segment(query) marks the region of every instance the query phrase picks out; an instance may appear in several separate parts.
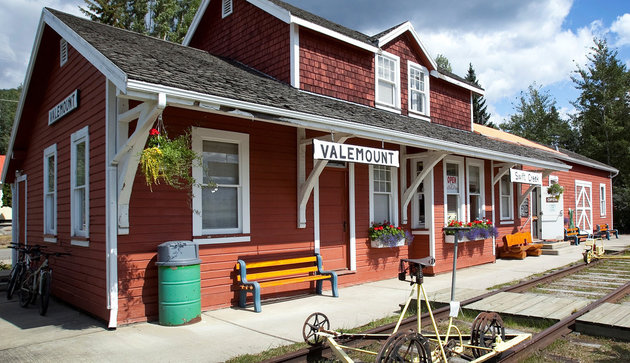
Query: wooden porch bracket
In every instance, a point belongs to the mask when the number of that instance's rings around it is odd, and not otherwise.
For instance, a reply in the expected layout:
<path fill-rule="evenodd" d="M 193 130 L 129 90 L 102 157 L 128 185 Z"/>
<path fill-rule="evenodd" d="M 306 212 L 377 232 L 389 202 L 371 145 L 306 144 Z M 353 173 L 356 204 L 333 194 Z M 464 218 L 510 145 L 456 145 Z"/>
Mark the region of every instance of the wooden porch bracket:
<path fill-rule="evenodd" d="M 306 228 L 306 206 L 315 185 L 328 162 L 327 160 L 315 160 L 314 163 L 313 168 L 308 178 L 305 177 L 306 171 L 306 159 L 305 161 L 307 140 L 304 138 L 305 130 L 301 127 L 298 131 L 298 177 L 297 175 L 298 185 L 297 212 L 298 217 L 297 222 L 297 228 Z M 347 140 L 352 137 L 352 135 L 346 134 L 331 136 L 332 142 L 341 143 L 343 144 Z M 312 139 L 309 139 L 312 143 Z"/>
<path fill-rule="evenodd" d="M 529 193 L 538 185 L 533 184 L 528 187 L 528 188 L 521 196 L 520 194 L 517 201 L 517 205 L 520 209 L 520 207 Z M 542 175 L 543 179 L 548 177 L 553 171 L 554 170 L 546 169 L 542 172 Z"/>
<path fill-rule="evenodd" d="M 498 172 L 494 177 L 492 184 L 494 186 L 505 174 L 509 172 L 510 168 L 514 167 L 514 166 L 518 164 L 514 163 L 511 163 L 513 164 L 496 164 L 493 166 L 497 167 L 497 166 L 501 168 Z"/>
<path fill-rule="evenodd" d="M 408 224 L 408 206 L 416 190 L 426 177 L 441 160 L 450 153 L 444 152 L 432 151 L 420 154 L 411 154 L 406 156 L 405 159 L 417 158 L 420 157 L 424 158 L 423 163 L 423 169 L 421 173 L 417 175 L 408 188 L 404 192 L 402 198 L 402 224 Z"/>
<path fill-rule="evenodd" d="M 166 106 L 166 98 L 165 94 L 158 94 L 158 102 L 148 101 L 143 103 L 128 111 L 118 114 L 118 127 L 122 124 L 127 124 L 137 116 L 138 120 L 133 134 L 125 141 L 111 161 L 111 165 L 117 166 L 118 170 L 118 226 L 119 234 L 127 234 L 129 231 L 129 203 L 132 189 L 140 158 L 140 153 L 148 138 L 150 130 L 158 116 Z"/>

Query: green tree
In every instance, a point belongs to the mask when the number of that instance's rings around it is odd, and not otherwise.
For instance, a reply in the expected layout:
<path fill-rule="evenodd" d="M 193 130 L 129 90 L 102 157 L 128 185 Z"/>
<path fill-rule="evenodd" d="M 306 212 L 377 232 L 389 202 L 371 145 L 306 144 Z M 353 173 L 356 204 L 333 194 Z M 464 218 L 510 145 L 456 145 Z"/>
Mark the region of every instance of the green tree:
<path fill-rule="evenodd" d="M 615 227 L 624 232 L 630 231 L 630 140 L 626 134 L 630 127 L 630 73 L 625 64 L 618 59 L 616 50 L 611 50 L 605 40 L 599 39 L 594 39 L 594 44 L 590 49 L 587 65 L 583 67 L 578 65 L 572 80 L 580 93 L 579 97 L 573 104 L 577 111 L 573 121 L 580 133 L 578 152 L 584 155 L 617 168 L 620 172 L 618 176 L 613 179 L 613 193 L 614 219 Z"/>
<path fill-rule="evenodd" d="M 82 12 L 88 16 L 91 20 L 153 36 L 174 42 L 180 43 L 184 37 L 200 4 L 200 0 L 85 0 L 86 8 L 79 7 Z"/>
<path fill-rule="evenodd" d="M 500 125 L 501 129 L 516 135 L 547 145 L 557 146 L 572 150 L 575 150 L 575 137 L 572 131 L 569 121 L 562 119 L 555 105 L 556 101 L 546 91 L 542 91 L 540 87 L 533 84 L 528 87 L 527 93 L 521 92 L 519 103 L 515 105 L 516 113 L 510 116 L 510 120 Z"/>
<path fill-rule="evenodd" d="M 6 89 L 0 90 L 0 155 L 6 155 L 10 138 L 16 110 L 17 108 L 22 87 L 20 87 L 13 89 Z"/>
<path fill-rule="evenodd" d="M 439 70 L 444 70 L 448 72 L 452 73 L 452 67 L 447 57 L 441 54 L 438 54 L 435 59 L 435 61 L 437 65 Z"/>
<path fill-rule="evenodd" d="M 490 127 L 497 128 L 495 124 L 489 121 L 490 115 L 487 111 L 486 99 L 482 96 L 474 94 L 472 102 L 473 112 L 473 122 L 478 124 L 483 125 Z M 469 63 L 469 67 L 468 72 L 465 79 L 479 87 L 481 86 L 477 79 L 475 71 L 471 63 Z"/>

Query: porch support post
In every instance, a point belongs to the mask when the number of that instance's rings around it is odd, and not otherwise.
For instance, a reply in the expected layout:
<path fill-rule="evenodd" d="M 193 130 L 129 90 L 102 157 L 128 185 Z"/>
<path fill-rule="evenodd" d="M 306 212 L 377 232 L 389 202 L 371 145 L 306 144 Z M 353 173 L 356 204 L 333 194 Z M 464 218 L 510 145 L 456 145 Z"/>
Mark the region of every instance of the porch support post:
<path fill-rule="evenodd" d="M 297 216 L 298 214 L 297 225 L 298 228 L 306 228 L 306 207 L 312 191 L 321 174 L 328 162 L 327 160 L 317 160 L 314 162 L 313 169 L 308 177 L 304 182 L 305 170 L 305 144 L 304 139 L 299 139 L 300 133 L 298 130 L 298 183 Z M 345 135 L 336 135 L 332 138 L 332 142 L 343 143 L 353 135 Z M 304 145 L 304 149 L 302 149 L 302 145 Z"/>
<path fill-rule="evenodd" d="M 528 187 L 528 189 L 521 195 L 519 195 L 518 199 L 517 203 L 518 202 L 517 206 L 520 208 L 525 199 L 529 194 L 537 185 L 533 184 Z M 545 169 L 542 174 L 543 175 L 542 177 L 543 179 L 549 176 L 549 175 L 554 171 L 549 169 Z"/>
<path fill-rule="evenodd" d="M 449 154 L 446 152 L 431 152 L 423 153 L 422 156 L 426 155 L 423 165 L 423 169 L 421 173 L 417 175 L 408 188 L 406 188 L 402 197 L 402 224 L 408 224 L 408 206 L 412 198 L 414 193 L 425 178 L 433 169 L 444 157 Z M 412 155 L 415 157 L 420 156 L 417 154 Z"/>
<path fill-rule="evenodd" d="M 148 101 L 133 109 L 118 115 L 118 124 L 127 124 L 132 116 L 133 117 L 139 112 L 138 119 L 135 130 L 131 136 L 124 143 L 113 158 L 111 164 L 118 167 L 118 224 L 119 234 L 129 234 L 129 202 L 134 181 L 140 158 L 140 152 L 146 143 L 150 130 L 158 116 L 166 106 L 166 98 L 165 94 L 158 94 L 158 102 Z"/>
<path fill-rule="evenodd" d="M 494 167 L 501 167 L 501 168 L 495 176 L 494 176 L 492 185 L 494 186 L 503 176 L 509 172 L 510 168 L 514 167 L 517 164 L 513 163 L 515 164 L 495 164 Z"/>

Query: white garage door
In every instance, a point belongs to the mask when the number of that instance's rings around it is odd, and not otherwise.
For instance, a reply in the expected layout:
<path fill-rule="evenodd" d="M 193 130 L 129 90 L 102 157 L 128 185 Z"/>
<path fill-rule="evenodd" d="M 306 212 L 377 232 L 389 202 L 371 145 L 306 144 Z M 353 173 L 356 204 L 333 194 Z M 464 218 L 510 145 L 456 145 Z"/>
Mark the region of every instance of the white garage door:
<path fill-rule="evenodd" d="M 589 182 L 576 181 L 576 226 L 582 230 L 592 233 L 593 230 L 592 225 L 592 184 Z"/>

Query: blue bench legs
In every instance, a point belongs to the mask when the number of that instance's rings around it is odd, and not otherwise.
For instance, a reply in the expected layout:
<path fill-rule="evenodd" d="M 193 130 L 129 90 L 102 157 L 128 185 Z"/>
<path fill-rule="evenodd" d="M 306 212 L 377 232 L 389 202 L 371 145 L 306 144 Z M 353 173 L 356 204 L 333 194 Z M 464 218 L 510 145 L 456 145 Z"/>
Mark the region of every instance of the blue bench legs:
<path fill-rule="evenodd" d="M 331 283 L 332 291 L 332 293 L 334 297 L 338 297 L 337 276 L 335 272 L 333 271 L 328 271 L 325 273 L 330 274 L 331 274 L 331 278 L 329 279 Z M 321 295 L 322 294 L 323 286 L 323 280 L 317 280 L 316 283 L 316 290 L 317 294 Z"/>
<path fill-rule="evenodd" d="M 253 287 L 253 290 L 251 290 L 254 300 L 254 307 L 256 313 L 261 312 L 260 286 L 259 286 L 258 282 L 252 282 L 250 283 Z M 239 307 L 244 308 L 246 307 L 246 300 L 247 294 L 250 290 L 241 289 L 239 299 Z"/>

